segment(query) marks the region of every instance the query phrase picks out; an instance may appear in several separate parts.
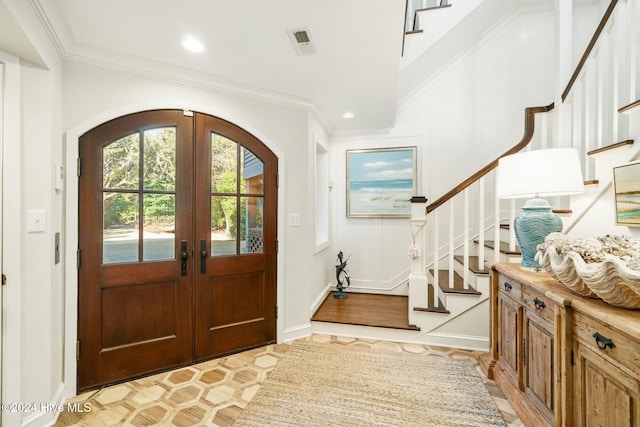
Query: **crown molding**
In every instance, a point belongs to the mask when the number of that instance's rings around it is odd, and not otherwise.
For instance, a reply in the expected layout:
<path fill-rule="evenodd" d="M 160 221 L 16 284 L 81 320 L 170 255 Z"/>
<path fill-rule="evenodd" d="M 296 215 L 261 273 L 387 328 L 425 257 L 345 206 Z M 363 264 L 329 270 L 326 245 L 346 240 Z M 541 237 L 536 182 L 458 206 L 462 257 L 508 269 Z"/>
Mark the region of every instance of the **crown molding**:
<path fill-rule="evenodd" d="M 333 130 L 334 126 L 325 114 L 308 98 L 294 96 L 239 83 L 216 75 L 145 58 L 103 50 L 90 49 L 78 43 L 69 32 L 66 24 L 55 8 L 48 4 L 46 0 L 29 0 L 45 30 L 62 59 L 147 77 L 187 86 L 195 87 L 213 91 L 220 93 L 291 108 L 305 110 L 313 113 L 321 124 L 329 131 Z"/>

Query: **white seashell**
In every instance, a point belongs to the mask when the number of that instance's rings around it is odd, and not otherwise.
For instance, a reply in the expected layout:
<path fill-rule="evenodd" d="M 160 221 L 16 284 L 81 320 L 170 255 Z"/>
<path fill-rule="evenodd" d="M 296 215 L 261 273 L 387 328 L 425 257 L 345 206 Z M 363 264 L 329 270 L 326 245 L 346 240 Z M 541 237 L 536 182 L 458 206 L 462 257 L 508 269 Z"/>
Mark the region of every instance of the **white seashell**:
<path fill-rule="evenodd" d="M 640 271 L 634 269 L 640 266 L 640 257 L 630 258 L 633 268 L 627 266 L 625 261 L 611 254 L 605 254 L 602 261 L 589 263 L 584 260 L 581 254 L 575 251 L 570 251 L 564 256 L 559 255 L 554 247 L 550 246 L 543 252 L 539 252 L 536 257 L 537 260 L 545 270 L 550 272 L 557 280 L 578 294 L 591 297 L 596 296 L 608 303 L 615 306 L 633 309 L 640 309 Z"/>

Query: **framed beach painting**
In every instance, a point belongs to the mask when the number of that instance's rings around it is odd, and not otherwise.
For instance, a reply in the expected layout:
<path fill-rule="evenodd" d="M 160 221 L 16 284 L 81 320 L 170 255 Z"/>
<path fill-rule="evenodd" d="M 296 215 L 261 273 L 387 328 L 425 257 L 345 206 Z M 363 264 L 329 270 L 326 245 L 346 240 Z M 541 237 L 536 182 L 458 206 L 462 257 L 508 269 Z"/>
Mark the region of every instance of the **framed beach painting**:
<path fill-rule="evenodd" d="M 636 162 L 616 167 L 613 168 L 614 176 L 615 203 L 616 215 L 616 225 L 640 226 L 640 162 Z"/>
<path fill-rule="evenodd" d="M 411 212 L 410 198 L 416 194 L 416 147 L 401 147 L 395 148 L 347 150 L 346 155 L 347 172 L 346 177 L 346 211 L 347 217 L 409 217 Z"/>

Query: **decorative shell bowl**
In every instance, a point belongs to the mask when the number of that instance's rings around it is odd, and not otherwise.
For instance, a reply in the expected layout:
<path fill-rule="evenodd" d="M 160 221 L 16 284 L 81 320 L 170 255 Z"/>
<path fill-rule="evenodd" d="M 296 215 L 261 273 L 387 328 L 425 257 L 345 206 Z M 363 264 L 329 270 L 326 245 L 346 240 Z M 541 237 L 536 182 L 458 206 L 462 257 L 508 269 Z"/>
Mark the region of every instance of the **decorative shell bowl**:
<path fill-rule="evenodd" d="M 536 259 L 544 269 L 550 273 L 560 282 L 573 291 L 586 297 L 599 298 L 608 303 L 615 306 L 630 309 L 640 309 L 640 240 L 623 236 L 606 236 L 602 238 L 579 239 L 572 242 L 566 236 L 559 233 L 552 233 L 538 249 Z"/>

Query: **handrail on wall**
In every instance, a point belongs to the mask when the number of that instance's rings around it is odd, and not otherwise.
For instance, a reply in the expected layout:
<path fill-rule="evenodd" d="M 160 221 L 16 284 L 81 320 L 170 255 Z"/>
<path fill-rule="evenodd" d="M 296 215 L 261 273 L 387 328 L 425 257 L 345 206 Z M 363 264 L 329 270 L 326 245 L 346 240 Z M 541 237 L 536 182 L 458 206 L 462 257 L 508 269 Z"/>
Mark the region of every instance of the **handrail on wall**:
<path fill-rule="evenodd" d="M 525 127 L 524 134 L 520 142 L 493 161 L 459 184 L 429 205 L 425 208 L 427 214 L 431 212 L 448 201 L 488 173 L 497 167 L 499 159 L 508 155 L 516 153 L 526 147 L 533 137 L 535 121 L 534 122 L 535 114 L 543 112 L 548 112 L 554 108 L 554 102 L 546 106 L 530 107 L 525 108 Z M 605 27 L 619 0 L 611 0 L 611 1 L 592 37 L 573 74 L 567 86 L 562 95 L 563 102 L 570 92 L 572 87 L 581 71 Z"/>
<path fill-rule="evenodd" d="M 592 37 L 574 72 L 571 77 L 567 86 L 563 92 L 561 98 L 563 103 L 568 96 L 573 86 L 592 51 L 614 10 L 618 0 L 611 0 L 611 1 Z"/>
<path fill-rule="evenodd" d="M 431 212 L 461 192 L 465 189 L 497 167 L 499 159 L 518 152 L 527 146 L 533 137 L 535 126 L 535 115 L 539 113 L 551 111 L 554 107 L 554 102 L 546 106 L 529 107 L 525 108 L 525 127 L 523 136 L 517 144 L 478 171 L 432 203 L 426 207 L 427 214 Z"/>

